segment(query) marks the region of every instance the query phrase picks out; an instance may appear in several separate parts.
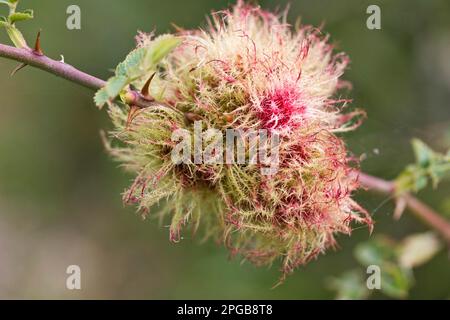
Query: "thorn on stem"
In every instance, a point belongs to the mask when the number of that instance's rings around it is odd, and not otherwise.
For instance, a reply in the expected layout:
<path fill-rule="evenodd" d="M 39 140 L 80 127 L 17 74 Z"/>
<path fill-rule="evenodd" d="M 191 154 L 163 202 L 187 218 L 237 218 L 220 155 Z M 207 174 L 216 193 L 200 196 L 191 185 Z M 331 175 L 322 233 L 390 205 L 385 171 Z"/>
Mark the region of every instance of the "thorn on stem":
<path fill-rule="evenodd" d="M 27 64 L 23 63 L 22 63 L 16 67 L 11 73 L 10 76 L 12 77 L 18 72 L 27 66 Z"/>
<path fill-rule="evenodd" d="M 397 198 L 395 204 L 395 208 L 393 216 L 395 220 L 399 220 L 401 217 L 407 206 L 407 202 L 406 202 L 405 198 L 400 196 L 400 197 Z"/>
<path fill-rule="evenodd" d="M 143 96 L 145 98 L 149 100 L 153 100 L 151 96 L 150 95 L 149 91 L 150 85 L 156 74 L 157 73 L 153 73 L 147 81 L 143 87 L 141 91 L 141 93 Z"/>
<path fill-rule="evenodd" d="M 43 56 L 44 54 L 41 48 L 40 40 L 41 32 L 40 30 L 37 35 L 37 36 L 33 53 L 39 56 Z"/>

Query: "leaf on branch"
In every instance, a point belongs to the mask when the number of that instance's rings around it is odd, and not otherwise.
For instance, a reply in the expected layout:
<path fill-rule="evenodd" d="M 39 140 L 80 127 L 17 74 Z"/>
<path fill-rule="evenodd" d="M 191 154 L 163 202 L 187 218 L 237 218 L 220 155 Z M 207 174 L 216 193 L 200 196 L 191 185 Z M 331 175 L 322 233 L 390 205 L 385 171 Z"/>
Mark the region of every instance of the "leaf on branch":
<path fill-rule="evenodd" d="M 8 17 L 0 17 L 0 27 L 5 27 L 5 28 L 10 39 L 17 48 L 26 48 L 28 47 L 25 39 L 19 29 L 15 26 L 15 22 L 24 21 L 32 19 L 34 16 L 33 10 L 29 9 L 21 12 L 16 12 L 16 8 L 19 0 L 7 0 L 9 1 L 0 0 L 0 4 L 5 4 L 9 6 L 9 13 Z"/>
<path fill-rule="evenodd" d="M 138 48 L 129 53 L 124 61 L 119 64 L 116 69 L 116 76 L 126 76 L 130 78 L 136 77 L 140 73 L 139 71 L 144 59 L 146 52 L 146 48 Z"/>
<path fill-rule="evenodd" d="M 116 76 L 109 79 L 106 84 L 104 88 L 100 89 L 97 93 L 94 98 L 96 105 L 100 108 L 109 101 L 114 100 L 121 92 L 128 83 L 128 78 L 124 76 Z"/>
<path fill-rule="evenodd" d="M 9 18 L 10 23 L 13 24 L 16 22 L 30 20 L 34 18 L 34 14 L 33 10 L 29 9 L 22 12 L 16 12 L 10 15 Z"/>
<path fill-rule="evenodd" d="M 131 52 L 122 63 L 120 63 L 116 69 L 116 75 L 120 75 L 127 76 L 131 81 L 143 77 L 148 77 L 148 73 L 156 70 L 158 64 L 180 43 L 180 39 L 171 35 L 163 35 L 152 41 L 148 46 L 136 49 Z"/>
<path fill-rule="evenodd" d="M 117 76 L 109 79 L 105 87 L 106 91 L 111 99 L 113 99 L 118 96 L 125 86 L 127 85 L 128 81 L 127 77 L 123 76 Z"/>
<path fill-rule="evenodd" d="M 157 38 L 151 42 L 148 46 L 136 49 L 129 53 L 123 62 L 118 65 L 116 69 L 115 76 L 109 79 L 106 84 L 96 95 L 94 99 L 96 104 L 99 108 L 103 107 L 107 102 L 113 100 L 129 85 L 138 80 L 144 81 L 148 79 L 149 74 L 156 71 L 158 64 L 182 41 L 178 38 L 171 35 L 165 35 Z"/>
<path fill-rule="evenodd" d="M 421 140 L 417 139 L 413 139 L 412 144 L 417 164 L 422 167 L 426 167 L 433 161 L 434 155 L 434 151 L 423 142 Z"/>
<path fill-rule="evenodd" d="M 416 160 L 416 163 L 408 166 L 406 168 L 399 176 L 396 180 L 396 189 L 399 194 L 410 191 L 417 192 L 426 187 L 430 181 L 435 188 L 441 180 L 449 176 L 450 172 L 450 151 L 445 155 L 434 151 L 425 144 L 425 143 L 418 139 L 413 139 L 412 144 Z"/>
<path fill-rule="evenodd" d="M 155 66 L 164 58 L 174 49 L 181 43 L 180 39 L 174 36 L 170 35 L 162 35 L 154 40 L 151 45 L 147 53 L 146 59 L 150 65 Z"/>
<path fill-rule="evenodd" d="M 99 108 L 102 108 L 110 99 L 108 94 L 105 88 L 101 88 L 103 89 L 98 90 L 95 95 L 94 98 L 95 105 Z"/>

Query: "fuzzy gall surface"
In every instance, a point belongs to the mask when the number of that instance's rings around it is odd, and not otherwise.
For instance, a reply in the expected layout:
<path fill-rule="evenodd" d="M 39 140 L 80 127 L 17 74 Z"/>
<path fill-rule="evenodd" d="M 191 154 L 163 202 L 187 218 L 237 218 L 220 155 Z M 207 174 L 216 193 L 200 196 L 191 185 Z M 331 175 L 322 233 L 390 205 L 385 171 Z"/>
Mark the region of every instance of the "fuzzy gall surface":
<path fill-rule="evenodd" d="M 339 134 L 356 128 L 362 112 L 342 113 L 348 101 L 336 98 L 338 90 L 342 85 L 341 77 L 348 63 L 348 56 L 334 52 L 328 38 L 315 28 L 308 26 L 290 27 L 283 16 L 239 2 L 232 9 L 212 14 L 206 29 L 176 31 L 180 44 L 162 59 L 154 69 L 138 66 L 142 72 L 131 83 L 136 88 L 141 88 L 152 74 L 156 72 L 150 86 L 150 94 L 161 106 L 142 109 L 127 123 L 129 107 L 110 103 L 109 112 L 115 127 L 110 134 L 113 145 L 108 148 L 122 165 L 136 176 L 132 185 L 124 194 L 124 202 L 136 204 L 145 215 L 171 219 L 170 240 L 178 242 L 189 227 L 205 238 L 211 237 L 227 246 L 232 254 L 238 254 L 258 265 L 267 265 L 280 260 L 283 275 L 287 275 L 298 266 L 306 263 L 335 244 L 335 236 L 340 233 L 350 234 L 353 222 L 372 225 L 371 216 L 352 199 L 352 194 L 359 186 L 354 174 L 357 170 Z M 183 129 L 194 133 L 194 124 L 189 119 L 201 119 L 204 130 L 212 128 L 225 132 L 229 128 L 241 130 L 264 129 L 280 137 L 278 172 L 270 176 L 262 174 L 258 165 L 240 164 L 218 164 L 172 163 L 171 154 L 175 144 L 171 136 L 176 129 Z M 152 48 L 160 39 L 141 33 L 137 38 L 138 48 Z"/>

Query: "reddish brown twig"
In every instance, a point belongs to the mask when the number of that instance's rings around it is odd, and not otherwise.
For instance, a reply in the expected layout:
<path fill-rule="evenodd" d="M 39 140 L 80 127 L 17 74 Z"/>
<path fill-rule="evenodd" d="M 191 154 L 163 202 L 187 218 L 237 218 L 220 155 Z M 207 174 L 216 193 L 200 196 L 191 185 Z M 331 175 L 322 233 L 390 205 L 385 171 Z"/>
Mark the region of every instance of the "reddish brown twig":
<path fill-rule="evenodd" d="M 431 208 L 407 192 L 399 196 L 405 201 L 406 205 L 410 210 L 413 213 L 430 227 L 438 231 L 445 240 L 450 244 L 450 226 L 449 222 Z M 385 194 L 395 194 L 395 185 L 393 182 L 384 180 L 364 173 L 359 173 L 359 180 L 362 186 L 373 191 Z"/>

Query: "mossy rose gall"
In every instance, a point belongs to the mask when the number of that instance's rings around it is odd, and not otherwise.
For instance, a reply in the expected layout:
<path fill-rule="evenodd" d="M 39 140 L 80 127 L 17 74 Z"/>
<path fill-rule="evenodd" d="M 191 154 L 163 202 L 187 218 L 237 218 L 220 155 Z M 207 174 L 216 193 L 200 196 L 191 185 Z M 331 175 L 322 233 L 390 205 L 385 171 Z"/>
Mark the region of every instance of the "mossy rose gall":
<path fill-rule="evenodd" d="M 233 255 L 238 254 L 259 265 L 266 265 L 281 259 L 283 276 L 335 245 L 335 235 L 341 233 L 350 234 L 352 221 L 372 226 L 371 216 L 352 199 L 352 193 L 358 188 L 355 166 L 339 134 L 356 128 L 363 113 L 359 111 L 342 113 L 349 101 L 336 98 L 338 89 L 342 86 L 341 77 L 350 59 L 343 53 L 334 53 L 327 36 L 312 26 L 300 26 L 293 28 L 287 24 L 285 17 L 240 2 L 230 10 L 212 14 L 206 29 L 178 30 L 176 34 L 155 38 L 151 35 L 139 34 L 137 47 L 118 68 L 107 88 L 97 94 L 97 102 L 108 96 L 108 92 L 122 91 L 127 98 L 127 88 L 144 88 L 145 96 L 154 103 L 148 108 L 130 108 L 119 104 L 109 102 L 109 112 L 115 127 L 110 134 L 112 140 L 109 149 L 124 167 L 137 176 L 131 186 L 124 194 L 124 202 L 136 204 L 145 216 L 170 217 L 170 241 L 178 242 L 188 227 L 206 237 L 212 237 L 227 246 Z M 278 169 L 274 175 L 263 175 L 257 163 L 196 163 L 193 158 L 178 164 L 172 161 L 171 154 L 176 145 L 172 138 L 174 132 L 181 129 L 193 134 L 196 122 L 201 122 L 202 130 L 214 129 L 224 134 L 230 129 L 245 131 L 265 129 L 271 135 L 279 135 Z"/>

